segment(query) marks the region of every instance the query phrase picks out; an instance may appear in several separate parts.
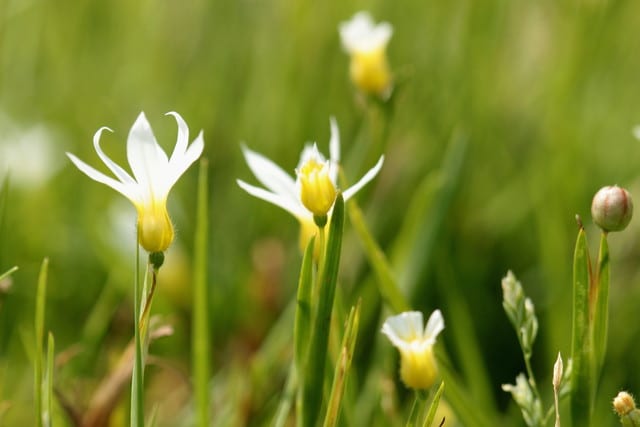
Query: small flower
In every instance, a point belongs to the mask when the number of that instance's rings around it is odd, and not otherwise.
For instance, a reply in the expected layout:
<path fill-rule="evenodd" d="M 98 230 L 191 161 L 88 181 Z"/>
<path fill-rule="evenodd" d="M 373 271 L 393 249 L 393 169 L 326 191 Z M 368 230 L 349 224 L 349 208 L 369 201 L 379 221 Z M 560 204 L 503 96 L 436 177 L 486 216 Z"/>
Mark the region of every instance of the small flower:
<path fill-rule="evenodd" d="M 606 232 L 613 231 L 622 231 L 629 223 L 633 214 L 633 204 L 630 193 L 623 188 L 616 186 L 607 186 L 600 189 L 595 195 L 592 202 L 591 211 L 592 217 L 594 221 L 600 228 Z"/>
<path fill-rule="evenodd" d="M 440 310 L 435 310 L 431 315 L 423 331 L 423 316 L 421 312 L 415 311 L 405 312 L 387 319 L 382 328 L 382 333 L 386 335 L 394 346 L 400 351 L 400 376 L 406 386 L 415 389 L 429 389 L 435 381 L 438 371 L 433 349 L 437 336 L 444 328 L 444 322 Z"/>
<path fill-rule="evenodd" d="M 332 168 L 336 169 L 336 165 L 329 160 L 325 160 L 318 151 L 315 143 L 306 160 L 301 161 L 301 165 L 296 171 L 297 176 L 300 188 L 300 198 L 304 206 L 316 216 L 322 217 L 327 215 L 334 203 L 337 193 L 335 182 L 331 179 L 332 173 Z"/>
<path fill-rule="evenodd" d="M 314 214 L 322 212 L 329 215 L 335 199 L 335 193 L 331 195 L 332 191 L 336 192 L 340 152 L 339 131 L 335 119 L 331 118 L 330 160 L 326 160 L 315 145 L 308 145 L 303 149 L 297 171 L 297 179 L 295 180 L 272 161 L 265 157 L 243 146 L 242 148 L 247 164 L 257 179 L 264 185 L 266 189 L 251 185 L 241 180 L 237 180 L 238 185 L 249 194 L 280 207 L 287 211 L 297 218 L 301 225 L 301 238 L 300 242 L 303 249 L 316 229 L 314 222 Z M 342 192 L 345 202 L 356 194 L 359 190 L 376 176 L 382 167 L 385 156 L 381 156 L 376 165 L 372 168 L 355 184 Z"/>
<path fill-rule="evenodd" d="M 351 57 L 350 68 L 350 76 L 352 81 L 358 89 L 365 93 L 371 93 L 387 99 L 392 89 L 392 80 L 386 54 L 386 47 L 393 33 L 393 28 L 389 23 L 385 22 L 376 25 L 370 15 L 366 12 L 357 12 L 350 21 L 341 23 L 339 29 L 343 47 Z"/>
<path fill-rule="evenodd" d="M 92 179 L 114 189 L 129 199 L 135 206 L 138 216 L 138 239 L 141 246 L 150 253 L 164 252 L 173 241 L 174 231 L 167 211 L 166 204 L 169 191 L 191 164 L 200 157 L 204 146 L 202 130 L 190 146 L 188 143 L 189 133 L 187 125 L 178 113 L 168 112 L 177 120 L 178 132 L 176 144 L 170 159 L 157 142 L 144 113 L 140 113 L 129 133 L 127 141 L 127 156 L 133 177 L 108 157 L 102 150 L 99 143 L 100 136 L 104 130 L 113 131 L 106 127 L 100 128 L 95 134 L 93 139 L 94 147 L 99 157 L 117 178 L 109 177 L 83 162 L 70 152 L 66 154 L 80 170 Z"/>

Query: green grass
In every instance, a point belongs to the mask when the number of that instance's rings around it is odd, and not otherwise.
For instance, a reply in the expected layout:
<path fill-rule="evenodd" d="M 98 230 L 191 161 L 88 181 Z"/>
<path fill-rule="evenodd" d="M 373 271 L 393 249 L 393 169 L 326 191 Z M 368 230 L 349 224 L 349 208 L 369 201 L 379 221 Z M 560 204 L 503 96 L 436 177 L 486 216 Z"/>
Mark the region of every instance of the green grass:
<path fill-rule="evenodd" d="M 459 420 L 479 419 L 478 425 L 524 426 L 517 408 L 500 388 L 524 369 L 519 345 L 501 308 L 500 279 L 511 268 L 536 305 L 540 328 L 531 359 L 543 402 L 552 402 L 552 366 L 558 351 L 571 355 L 573 249 L 576 235 L 575 214 L 581 215 L 595 254 L 597 230 L 588 216 L 591 197 L 601 186 L 619 184 L 640 198 L 640 144 L 630 132 L 640 119 L 638 34 L 640 3 L 628 0 L 535 1 L 408 0 L 402 3 L 253 1 L 131 2 L 120 0 L 101 3 L 0 1 L 0 154 L 26 143 L 30 134 L 52 145 L 40 182 L 21 181 L 19 172 L 38 165 L 35 151 L 6 168 L 0 157 L 0 274 L 17 265 L 9 291 L 0 293 L 0 426 L 32 425 L 35 407 L 33 357 L 46 358 L 46 352 L 33 346 L 36 286 L 42 258 L 49 258 L 45 323 L 40 346 L 49 330 L 56 337 L 53 386 L 83 411 L 103 378 L 108 378 L 132 337 L 134 212 L 115 192 L 85 178 L 63 155 L 67 150 L 100 168 L 90 139 L 101 125 L 115 130 L 102 139 L 103 149 L 121 165 L 126 165 L 125 137 L 136 115 L 144 109 L 160 143 L 168 151 L 175 140 L 175 124 L 162 114 L 176 110 L 187 120 L 192 138 L 203 128 L 209 168 L 206 207 L 208 227 L 198 220 L 198 173 L 193 166 L 172 190 L 168 204 L 177 235 L 161 270 L 152 312 L 174 327 L 174 334 L 150 345 L 151 365 L 144 370 L 147 419 L 157 404 L 156 426 L 195 425 L 197 402 L 190 377 L 206 353 L 191 354 L 192 336 L 208 329 L 210 371 L 198 386 L 200 400 L 209 395 L 213 425 L 270 425 L 278 409 L 293 359 L 293 306 L 302 262 L 297 222 L 281 210 L 247 195 L 235 183 L 236 177 L 256 184 L 242 157 L 240 143 L 266 154 L 293 175 L 303 143 L 315 140 L 324 150 L 329 138 L 327 119 L 335 115 L 340 128 L 345 174 L 350 182 L 384 153 L 383 172 L 356 197 L 362 216 L 352 223 L 347 215 L 336 292 L 341 317 L 362 298 L 357 339 L 337 425 L 404 425 L 413 399 L 398 379 L 398 358 L 378 331 L 383 318 L 406 304 L 425 313 L 441 308 L 447 325 L 437 343 L 446 382 L 439 409 L 454 407 Z M 621 388 L 640 394 L 638 325 L 634 321 L 640 296 L 640 222 L 633 219 L 627 231 L 609 234 L 608 333 L 596 332 L 607 344 L 598 393 L 593 405 L 593 425 L 617 425 L 609 403 Z M 389 62 L 399 82 L 390 112 L 364 103 L 348 81 L 348 58 L 340 46 L 337 25 L 364 7 L 395 27 L 388 49 Z M 337 319 L 331 324 L 325 380 L 327 397 L 343 332 Z M 130 388 L 124 387 L 114 411 L 114 425 L 127 425 Z M 55 397 L 51 414 L 54 426 L 72 425 Z M 192 304 L 193 283 L 207 284 L 200 306 Z M 563 425 L 569 425 L 570 407 L 567 400 L 560 406 Z M 394 280 L 400 281 L 400 296 L 388 284 Z M 195 314 L 208 325 L 191 326 Z M 360 244 L 363 224 L 370 240 Z"/>

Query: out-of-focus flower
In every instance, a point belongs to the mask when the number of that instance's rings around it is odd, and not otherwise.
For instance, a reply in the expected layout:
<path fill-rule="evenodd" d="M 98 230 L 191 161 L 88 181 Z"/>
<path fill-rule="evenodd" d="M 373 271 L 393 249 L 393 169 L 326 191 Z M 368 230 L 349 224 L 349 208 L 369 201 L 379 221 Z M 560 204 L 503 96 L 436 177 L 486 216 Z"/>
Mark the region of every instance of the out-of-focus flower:
<path fill-rule="evenodd" d="M 388 22 L 383 22 L 376 25 L 368 12 L 357 12 L 350 21 L 344 22 L 339 25 L 339 31 L 343 47 L 351 57 L 350 66 L 350 77 L 355 86 L 362 92 L 379 96 L 387 99 L 391 93 L 393 84 L 386 53 L 386 48 L 393 32 L 392 26 Z"/>
<path fill-rule="evenodd" d="M 138 240 L 141 246 L 150 253 L 164 252 L 173 240 L 174 234 L 173 227 L 167 211 L 166 204 L 169 191 L 191 164 L 200 157 L 204 146 L 202 131 L 189 146 L 189 133 L 187 125 L 178 113 L 169 112 L 177 121 L 178 127 L 177 141 L 170 159 L 157 142 L 144 113 L 140 113 L 129 133 L 127 141 L 127 156 L 133 177 L 108 157 L 101 149 L 99 140 L 103 130 L 112 130 L 104 126 L 95 133 L 93 140 L 95 149 L 99 157 L 111 171 L 117 179 L 107 176 L 88 165 L 70 153 L 66 153 L 72 162 L 84 173 L 92 179 L 114 189 L 129 199 L 134 205 L 138 214 Z"/>
<path fill-rule="evenodd" d="M 336 192 L 340 153 L 339 131 L 335 119 L 331 118 L 330 159 L 326 160 L 315 145 L 306 145 L 302 152 L 299 164 L 296 169 L 298 172 L 296 180 L 269 159 L 243 146 L 243 153 L 249 167 L 257 179 L 264 185 L 266 189 L 251 185 L 241 180 L 237 180 L 240 187 L 250 194 L 284 209 L 297 218 L 301 225 L 301 232 L 300 243 L 302 248 L 306 247 L 308 240 L 315 232 L 314 215 L 322 212 L 326 215 L 330 213 L 335 197 L 327 187 L 332 187 Z M 342 192 L 345 202 L 349 199 L 377 175 L 381 168 L 385 157 L 381 156 L 376 165 L 372 168 L 355 184 Z M 317 186 L 317 190 L 305 190 L 305 185 L 314 182 Z M 313 200 L 304 201 L 303 198 Z M 315 174 L 314 178 L 308 177 Z M 307 180 L 307 184 L 302 183 Z"/>
<path fill-rule="evenodd" d="M 415 389 L 429 389 L 435 381 L 438 371 L 433 349 L 437 336 L 444 328 L 444 321 L 440 310 L 435 310 L 431 315 L 423 331 L 423 316 L 421 312 L 415 311 L 405 312 L 388 318 L 382 326 L 382 333 L 386 335 L 394 346 L 399 350 L 401 358 L 400 365 L 400 375 L 402 380 L 407 387 Z"/>
<path fill-rule="evenodd" d="M 0 112 L 0 182 L 8 174 L 11 186 L 29 189 L 36 188 L 45 183 L 60 169 L 61 161 L 56 155 L 56 141 L 62 137 L 57 131 L 44 124 L 34 124 L 27 127 L 22 126 Z"/>

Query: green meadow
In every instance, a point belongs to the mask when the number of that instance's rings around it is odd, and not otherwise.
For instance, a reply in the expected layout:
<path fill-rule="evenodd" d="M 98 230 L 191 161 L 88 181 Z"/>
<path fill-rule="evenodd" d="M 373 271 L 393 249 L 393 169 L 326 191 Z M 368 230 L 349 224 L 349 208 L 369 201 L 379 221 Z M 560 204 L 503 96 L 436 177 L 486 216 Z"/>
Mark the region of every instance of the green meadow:
<path fill-rule="evenodd" d="M 640 3 L 629 0 L 408 0 L 401 2 L 246 0 L 140 1 L 0 0 L 0 276 L 9 271 L 0 281 L 0 427 L 239 426 L 555 426 L 553 366 L 560 352 L 564 365 L 558 411 L 562 427 L 640 426 L 630 413 L 619 419 L 611 403 L 621 390 L 640 394 L 640 221 L 635 217 L 623 231 L 603 233 L 591 218 L 592 198 L 601 187 L 618 185 L 640 200 L 640 108 Z M 71 153 L 100 172 L 113 176 L 93 148 L 94 134 L 105 125 L 99 144 L 113 161 L 131 174 L 126 137 L 143 110 L 160 145 L 170 157 L 178 138 L 174 110 L 188 124 L 190 145 L 202 129 L 204 149 L 172 187 L 166 203 L 174 234 L 160 269 L 147 268 L 147 250 L 137 244 L 135 203 L 84 174 L 65 153 Z M 236 180 L 264 188 L 245 158 L 247 148 L 273 161 L 295 180 L 303 147 L 310 142 L 329 158 L 332 116 L 339 130 L 341 153 L 336 189 L 346 190 L 385 156 L 380 171 L 344 203 L 338 193 L 322 233 L 312 222 L 302 238 L 300 221 L 284 210 L 247 193 Z M 365 93 L 350 77 L 350 60 L 337 28 L 363 9 L 394 28 L 385 50 L 392 81 L 387 94 Z M 409 310 L 421 312 L 425 321 L 438 309 L 445 323 L 433 347 L 436 378 L 418 392 L 406 385 L 403 357 L 381 330 L 387 318 Z M 501 283 L 511 270 L 525 293 L 505 297 Z M 521 373 L 526 376 L 520 401 L 502 388 Z"/>

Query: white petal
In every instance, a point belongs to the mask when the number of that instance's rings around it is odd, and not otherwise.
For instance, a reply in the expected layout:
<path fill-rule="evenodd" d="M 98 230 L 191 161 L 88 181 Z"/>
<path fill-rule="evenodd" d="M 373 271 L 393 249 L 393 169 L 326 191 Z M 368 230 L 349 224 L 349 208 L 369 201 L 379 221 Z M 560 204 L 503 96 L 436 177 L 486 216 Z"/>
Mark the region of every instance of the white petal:
<path fill-rule="evenodd" d="M 435 342 L 436 338 L 439 334 L 444 328 L 444 321 L 440 310 L 435 310 L 431 315 L 429 319 L 425 328 L 424 337 L 431 342 Z"/>
<path fill-rule="evenodd" d="M 329 147 L 330 151 L 330 158 L 332 162 L 336 163 L 340 163 L 340 140 L 339 129 L 336 121 L 334 117 L 330 117 L 330 124 L 331 134 Z"/>
<path fill-rule="evenodd" d="M 401 347 L 417 339 L 422 339 L 423 318 L 422 313 L 418 311 L 408 311 L 388 318 L 383 325 L 382 331 L 390 340 L 394 346 Z"/>
<path fill-rule="evenodd" d="M 274 193 L 287 199 L 297 199 L 298 197 L 294 179 L 285 172 L 285 171 L 272 161 L 264 156 L 248 148 L 243 144 L 241 148 L 246 161 L 253 174 L 258 180 L 262 184 Z"/>
<path fill-rule="evenodd" d="M 293 199 L 285 197 L 282 195 L 273 193 L 261 188 L 248 184 L 241 180 L 237 180 L 238 185 L 248 193 L 253 196 L 266 201 L 280 207 L 293 215 L 297 218 L 301 220 L 313 215 L 303 207 L 298 199 Z"/>
<path fill-rule="evenodd" d="M 369 52 L 373 50 L 384 48 L 392 36 L 393 30 L 392 26 L 388 23 L 384 22 L 376 25 L 370 15 L 366 12 L 358 12 L 350 21 L 342 23 L 339 27 L 339 31 L 344 49 L 351 54 L 355 52 Z"/>
<path fill-rule="evenodd" d="M 147 191 L 146 195 L 159 198 L 166 197 L 167 190 L 167 177 L 168 159 L 166 154 L 158 144 L 144 113 L 141 113 L 138 117 L 130 130 L 127 142 L 127 155 L 130 166 L 136 181 Z"/>
<path fill-rule="evenodd" d="M 381 156 L 379 160 L 376 165 L 372 168 L 355 184 L 343 192 L 343 196 L 345 201 L 349 199 L 361 189 L 365 185 L 375 177 L 379 172 L 383 164 L 384 160 L 384 156 Z"/>
<path fill-rule="evenodd" d="M 201 156 L 204 147 L 203 132 L 201 131 L 191 145 L 187 148 L 185 152 L 171 158 L 169 167 L 170 171 L 167 176 L 167 193 L 171 188 L 190 166 Z"/>
<path fill-rule="evenodd" d="M 74 155 L 67 152 L 66 154 L 79 170 L 86 174 L 87 176 L 96 181 L 106 185 L 117 191 L 129 199 L 135 204 L 140 204 L 140 199 L 135 183 L 131 184 L 125 184 L 114 179 L 98 171 L 81 160 Z"/>
<path fill-rule="evenodd" d="M 176 112 L 169 112 L 165 115 L 170 115 L 174 117 L 177 123 L 178 127 L 177 141 L 171 156 L 170 162 L 172 162 L 176 159 L 182 157 L 185 152 L 187 148 L 189 136 L 189 131 L 188 127 L 186 123 L 180 115 Z"/>
<path fill-rule="evenodd" d="M 301 153 L 300 159 L 296 170 L 300 169 L 306 162 L 312 159 L 319 163 L 325 163 L 326 161 L 325 157 L 318 151 L 316 142 L 312 144 L 308 142 L 303 149 Z"/>
<path fill-rule="evenodd" d="M 93 141 L 94 147 L 98 155 L 105 164 L 114 174 L 120 181 L 126 184 L 135 184 L 135 182 L 131 176 L 121 167 L 111 160 L 103 151 L 100 146 L 99 141 L 101 134 L 105 129 L 110 132 L 114 132 L 110 128 L 106 127 L 102 127 L 94 134 Z"/>

